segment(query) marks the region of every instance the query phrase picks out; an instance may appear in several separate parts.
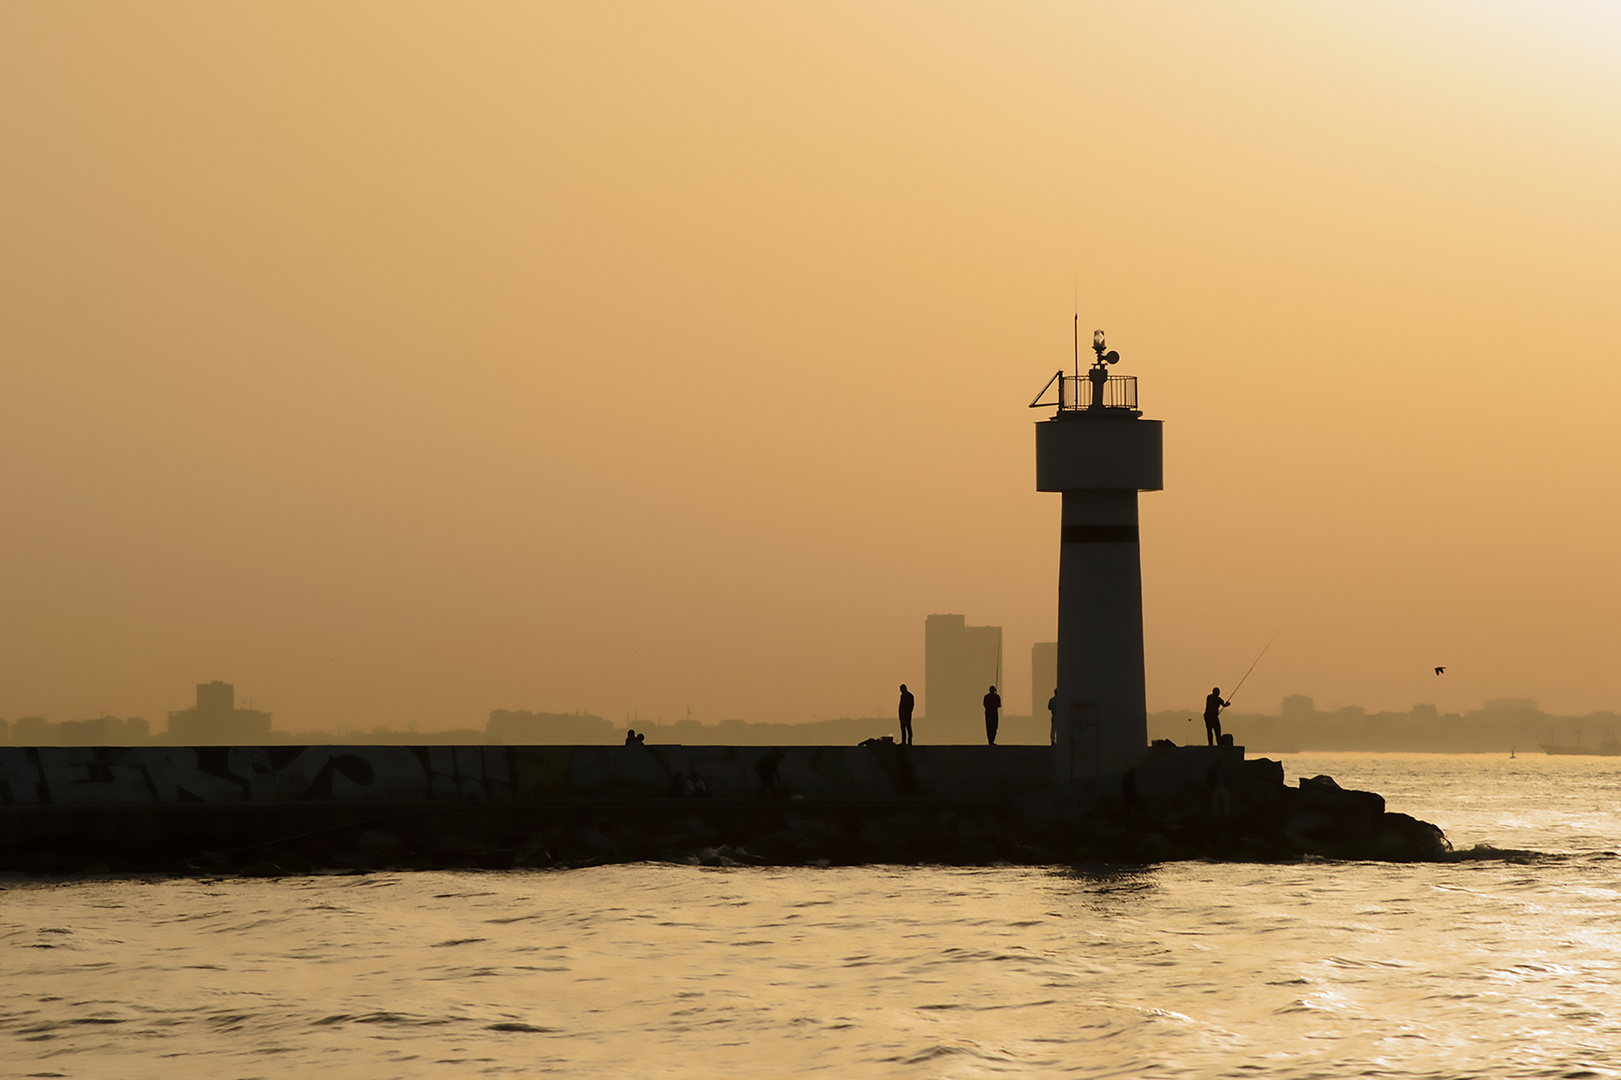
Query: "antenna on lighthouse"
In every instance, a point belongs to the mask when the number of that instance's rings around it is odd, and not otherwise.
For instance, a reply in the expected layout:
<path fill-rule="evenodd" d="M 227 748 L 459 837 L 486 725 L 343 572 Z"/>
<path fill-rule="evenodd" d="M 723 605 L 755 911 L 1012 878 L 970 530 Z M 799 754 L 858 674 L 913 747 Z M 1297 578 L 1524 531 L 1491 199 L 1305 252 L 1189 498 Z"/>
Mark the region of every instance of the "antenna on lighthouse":
<path fill-rule="evenodd" d="M 1074 363 L 1075 377 L 1079 379 L 1079 346 L 1078 313 L 1078 273 L 1072 283 L 1073 289 L 1074 333 Z"/>

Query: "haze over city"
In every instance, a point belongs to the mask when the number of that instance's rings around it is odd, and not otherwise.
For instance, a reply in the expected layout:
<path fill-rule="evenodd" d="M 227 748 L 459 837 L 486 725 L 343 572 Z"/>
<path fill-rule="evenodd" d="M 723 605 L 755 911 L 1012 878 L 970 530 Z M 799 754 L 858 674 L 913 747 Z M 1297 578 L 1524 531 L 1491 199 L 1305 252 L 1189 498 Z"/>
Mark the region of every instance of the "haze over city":
<path fill-rule="evenodd" d="M 1257 712 L 1303 692 L 1325 709 L 1472 711 L 1487 699 L 1529 697 L 1555 715 L 1621 708 L 1615 563 L 1621 213 L 1621 15 L 1609 7 L 1518 3 L 1190 6 L 682 5 L 256 6 L 58 4 L 0 9 L 0 490 L 7 512 L 0 647 L 0 717 L 162 716 L 216 678 L 288 729 L 481 727 L 492 708 L 778 722 L 891 714 L 898 682 L 923 682 L 923 617 L 951 611 L 1004 630 L 1008 700 L 1029 701 L 1029 645 L 1054 639 L 1059 500 L 1034 491 L 1030 398 L 1072 355 L 1072 317 L 1105 331 L 1165 436 L 1165 490 L 1140 498 L 1149 709 L 1185 709 L 1236 679 L 1282 626 L 1237 704 Z"/>

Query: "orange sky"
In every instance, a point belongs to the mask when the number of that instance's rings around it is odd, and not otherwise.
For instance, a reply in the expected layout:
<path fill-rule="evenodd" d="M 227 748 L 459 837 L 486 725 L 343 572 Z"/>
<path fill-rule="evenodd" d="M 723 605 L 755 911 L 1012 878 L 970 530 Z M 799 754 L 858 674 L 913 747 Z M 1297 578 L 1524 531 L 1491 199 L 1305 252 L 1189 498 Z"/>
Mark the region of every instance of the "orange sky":
<path fill-rule="evenodd" d="M 1611 5 L 1567 3 L 936 4 L 407 4 L 9 4 L 0 9 L 0 716 L 147 715 L 189 704 L 192 683 L 222 677 L 286 727 L 479 726 L 494 707 L 770 720 L 890 713 L 898 681 L 922 682 L 922 618 L 943 611 L 1006 627 L 1009 705 L 1028 702 L 1028 646 L 1054 635 L 1059 499 L 1034 492 L 1030 397 L 1069 358 L 1072 304 L 1121 351 L 1148 415 L 1166 421 L 1166 491 L 1142 497 L 1149 707 L 1188 707 L 1213 683 L 1232 684 L 1280 623 L 1285 629 L 1238 703 L 1271 711 L 1292 691 L 1333 706 L 1472 708 L 1488 697 L 1529 696 L 1562 713 L 1621 707 L 1617 401 L 1621 401 L 1621 15 Z"/>

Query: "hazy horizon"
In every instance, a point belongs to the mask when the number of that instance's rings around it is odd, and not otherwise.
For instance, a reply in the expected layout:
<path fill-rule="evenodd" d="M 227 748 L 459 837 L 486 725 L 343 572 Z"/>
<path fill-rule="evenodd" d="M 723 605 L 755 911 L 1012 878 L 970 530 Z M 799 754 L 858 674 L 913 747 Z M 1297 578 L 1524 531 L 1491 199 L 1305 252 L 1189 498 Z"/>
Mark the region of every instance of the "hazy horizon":
<path fill-rule="evenodd" d="M 361 722 L 339 717 L 315 718 L 293 727 L 271 714 L 271 730 L 278 736 L 309 734 L 370 734 L 383 730 L 430 735 L 464 731 L 484 731 L 493 713 L 528 714 L 542 720 L 576 717 L 604 721 L 618 734 L 627 727 L 668 729 L 693 722 L 707 729 L 733 725 L 794 727 L 855 722 L 894 725 L 893 713 L 852 714 L 784 720 L 762 720 L 739 716 L 641 715 L 606 716 L 583 707 L 570 710 L 494 707 L 480 714 L 434 720 Z M 1237 721 L 1259 717 L 1301 724 L 1344 722 L 1357 717 L 1409 716 L 1429 722 L 1523 714 L 1558 722 L 1568 722 L 1617 717 L 1618 710 L 1602 708 L 1575 714 L 1552 713 L 1533 699 L 1490 699 L 1447 713 L 1429 702 L 1415 702 L 1402 709 L 1370 709 L 1357 703 L 1324 703 L 1303 694 L 1312 704 L 1311 711 L 1291 713 L 1287 697 L 1274 703 L 1242 701 L 1225 715 Z M 1167 729 L 1162 726 L 1168 717 L 1194 719 L 1203 702 L 1186 702 L 1179 705 L 1153 707 L 1149 713 L 1150 729 L 1160 726 L 1155 737 L 1167 735 L 1181 742 L 1197 742 L 1203 731 L 1184 731 L 1178 723 Z M 0 717 L 0 743 L 7 742 L 5 725 L 11 725 L 11 742 L 17 742 L 16 721 L 44 719 L 51 724 L 125 718 L 105 713 L 94 716 L 39 715 Z M 931 719 L 924 713 L 917 713 L 917 721 L 936 737 L 948 727 L 953 736 L 966 734 L 977 740 L 979 729 L 978 719 Z M 1003 709 L 1003 721 L 1046 723 L 1046 714 L 1015 706 Z M 165 734 L 167 711 L 130 718 L 144 720 L 152 737 Z M 250 699 L 238 699 L 237 708 L 252 710 L 257 704 Z M 873 735 L 894 734 L 886 728 L 869 732 Z M 251 737 L 236 735 L 234 741 Z"/>
<path fill-rule="evenodd" d="M 1005 630 L 1004 701 L 1024 711 L 1031 644 L 1055 637 L 1059 499 L 1034 491 L 1031 396 L 1071 357 L 1072 311 L 1122 353 L 1147 416 L 1165 421 L 1165 491 L 1141 497 L 1149 710 L 1183 706 L 1235 681 L 1282 626 L 1239 704 L 1308 692 L 1320 705 L 1463 712 L 1490 698 L 1525 697 L 1562 716 L 1620 708 L 1615 535 L 1621 214 L 1621 11 L 1592 5 L 1268 3 L 1238 6 L 628 5 L 11 5 L 0 12 L 0 487 L 7 509 L 0 717 L 166 716 L 208 679 L 228 680 L 281 728 L 481 725 L 492 708 L 782 722 L 892 714 L 897 684 L 923 682 L 923 617 L 950 611 Z"/>

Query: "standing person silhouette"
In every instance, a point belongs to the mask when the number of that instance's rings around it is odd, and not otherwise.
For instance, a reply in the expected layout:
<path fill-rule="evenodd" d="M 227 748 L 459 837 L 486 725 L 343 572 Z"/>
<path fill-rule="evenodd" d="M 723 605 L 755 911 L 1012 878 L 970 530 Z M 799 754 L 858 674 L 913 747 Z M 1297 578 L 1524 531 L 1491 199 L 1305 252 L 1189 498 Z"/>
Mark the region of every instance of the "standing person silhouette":
<path fill-rule="evenodd" d="M 994 746 L 999 725 L 999 712 L 1001 700 L 996 691 L 996 687 L 992 685 L 983 699 L 983 704 L 985 712 L 985 722 L 988 744 Z"/>
<path fill-rule="evenodd" d="M 1204 720 L 1207 732 L 1208 745 L 1214 746 L 1220 744 L 1221 734 L 1220 713 L 1222 708 L 1229 707 L 1232 702 L 1221 699 L 1219 687 L 1214 687 L 1211 693 L 1207 696 L 1204 713 Z"/>
<path fill-rule="evenodd" d="M 1092 389 L 1092 399 L 1089 407 L 1095 409 L 1103 408 L 1105 404 L 1105 390 L 1109 377 L 1107 368 L 1100 359 L 1098 363 L 1090 368 L 1088 374 Z"/>
<path fill-rule="evenodd" d="M 1053 694 L 1048 703 L 1048 708 L 1051 716 L 1050 727 L 1050 745 L 1056 745 L 1058 730 L 1057 718 L 1058 704 L 1057 690 L 1055 687 Z"/>
<path fill-rule="evenodd" d="M 900 684 L 899 717 L 901 732 L 901 741 L 903 745 L 912 745 L 913 739 L 912 718 L 915 700 L 905 684 Z"/>

